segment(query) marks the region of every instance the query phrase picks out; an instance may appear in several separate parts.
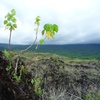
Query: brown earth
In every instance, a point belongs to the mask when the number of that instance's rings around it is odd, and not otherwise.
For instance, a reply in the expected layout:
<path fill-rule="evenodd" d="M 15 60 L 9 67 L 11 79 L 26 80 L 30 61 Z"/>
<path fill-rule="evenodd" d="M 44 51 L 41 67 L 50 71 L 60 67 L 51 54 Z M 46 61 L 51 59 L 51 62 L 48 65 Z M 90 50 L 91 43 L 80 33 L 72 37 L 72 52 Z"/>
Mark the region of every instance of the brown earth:
<path fill-rule="evenodd" d="M 72 99 L 71 100 L 75 100 L 75 98 L 77 98 L 76 100 L 84 100 L 85 95 L 91 91 L 93 91 L 94 95 L 96 94 L 99 89 L 100 91 L 100 61 L 89 61 L 73 60 L 66 58 L 60 57 L 55 55 L 47 54 L 38 54 L 28 53 L 29 57 L 25 55 L 20 58 L 19 66 L 19 71 L 20 73 L 20 68 L 23 64 L 25 70 L 23 73 L 19 82 L 17 81 L 13 78 L 11 73 L 13 72 L 14 68 L 14 63 L 16 63 L 16 61 L 15 59 L 12 63 L 13 68 L 9 71 L 6 70 L 6 68 L 10 65 L 8 60 L 4 58 L 3 53 L 0 51 L 0 95 L 0 100 L 69 100 L 71 97 Z M 36 82 L 40 83 L 38 84 L 38 88 L 43 91 L 41 92 L 43 93 L 37 93 L 35 90 L 36 86 Z M 34 81 L 32 85 L 31 81 L 33 78 L 35 82 Z"/>

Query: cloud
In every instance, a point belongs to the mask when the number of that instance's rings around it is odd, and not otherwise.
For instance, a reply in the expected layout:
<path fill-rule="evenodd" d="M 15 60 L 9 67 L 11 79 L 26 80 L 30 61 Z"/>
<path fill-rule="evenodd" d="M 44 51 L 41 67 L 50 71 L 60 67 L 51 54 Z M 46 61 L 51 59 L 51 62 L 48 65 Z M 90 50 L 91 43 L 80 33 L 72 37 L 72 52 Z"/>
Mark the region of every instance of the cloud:
<path fill-rule="evenodd" d="M 56 23 L 59 27 L 59 32 L 55 35 L 55 39 L 46 40 L 46 44 L 66 44 L 85 43 L 100 43 L 100 13 L 99 15 L 100 7 L 100 1 L 98 0 L 58 0 L 60 1 L 50 0 L 49 2 L 46 0 L 37 0 L 33 2 L 33 0 L 28 1 L 24 0 L 9 0 L 11 1 L 6 0 L 2 0 L 0 3 L 0 12 L 1 10 L 0 20 L 1 24 L 0 25 L 0 42 L 3 43 L 8 43 L 9 33 L 9 31 L 4 31 L 4 27 L 3 23 L 4 17 L 13 7 L 15 9 L 17 13 L 16 15 L 18 28 L 12 33 L 12 39 L 11 43 L 14 44 L 29 44 L 33 42 L 35 38 L 35 34 L 34 29 L 36 27 L 34 24 L 34 20 L 37 15 L 41 16 L 41 26 L 39 27 L 38 40 L 42 38 L 41 31 L 43 29 L 43 25 L 46 23 Z"/>

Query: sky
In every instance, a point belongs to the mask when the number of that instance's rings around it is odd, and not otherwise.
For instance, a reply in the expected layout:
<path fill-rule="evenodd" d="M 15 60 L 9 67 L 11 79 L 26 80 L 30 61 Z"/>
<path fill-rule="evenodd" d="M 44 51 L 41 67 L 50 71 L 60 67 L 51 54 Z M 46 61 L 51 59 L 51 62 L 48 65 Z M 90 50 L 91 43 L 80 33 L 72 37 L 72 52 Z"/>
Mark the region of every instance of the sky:
<path fill-rule="evenodd" d="M 12 44 L 30 44 L 34 42 L 36 35 L 34 29 L 36 26 L 34 23 L 36 17 L 39 16 L 41 17 L 41 20 L 39 28 L 37 43 L 40 39 L 42 39 L 45 37 L 41 35 L 41 31 L 43 30 L 43 25 L 47 23 L 56 24 L 59 26 L 59 30 L 58 33 L 55 34 L 55 38 L 53 39 L 46 39 L 45 44 L 79 44 L 100 43 L 100 0 L 0 0 L 0 43 L 8 43 L 9 37 L 9 30 L 5 30 L 5 27 L 3 23 L 5 15 L 13 9 L 17 10 L 16 11 L 17 25 L 17 29 L 14 30 L 16 31 L 12 31 L 11 45 Z"/>

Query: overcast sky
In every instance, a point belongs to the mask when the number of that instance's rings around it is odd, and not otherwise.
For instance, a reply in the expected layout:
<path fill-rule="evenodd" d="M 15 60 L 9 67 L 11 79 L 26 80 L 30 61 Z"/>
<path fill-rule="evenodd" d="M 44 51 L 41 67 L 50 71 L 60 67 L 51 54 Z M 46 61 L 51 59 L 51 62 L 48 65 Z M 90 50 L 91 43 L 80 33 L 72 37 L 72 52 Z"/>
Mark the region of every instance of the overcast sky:
<path fill-rule="evenodd" d="M 4 16 L 14 8 L 16 11 L 17 24 L 18 28 L 12 33 L 12 38 L 11 43 L 14 44 L 29 44 L 33 42 L 35 38 L 35 34 L 34 29 L 35 28 L 34 21 L 36 20 L 34 20 L 36 16 L 40 16 L 41 18 L 41 24 L 39 28 L 38 39 L 38 41 L 44 37 L 41 34 L 42 28 L 43 30 L 43 25 L 47 23 L 57 24 L 59 27 L 59 32 L 55 34 L 55 39 L 46 39 L 46 44 L 69 44 L 88 43 L 100 43 L 100 0 L 0 0 L 0 43 L 8 43 L 9 35 L 9 31 L 5 30 L 3 23 L 4 19 Z"/>

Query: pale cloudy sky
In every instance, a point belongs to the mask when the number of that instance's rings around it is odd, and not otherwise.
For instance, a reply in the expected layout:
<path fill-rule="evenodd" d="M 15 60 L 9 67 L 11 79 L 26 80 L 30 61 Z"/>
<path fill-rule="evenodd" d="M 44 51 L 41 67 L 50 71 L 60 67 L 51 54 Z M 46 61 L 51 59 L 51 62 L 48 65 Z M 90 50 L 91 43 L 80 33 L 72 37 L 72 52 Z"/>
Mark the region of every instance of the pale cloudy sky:
<path fill-rule="evenodd" d="M 35 17 L 39 15 L 41 18 L 41 24 L 39 30 L 38 36 L 38 40 L 39 40 L 44 37 L 41 35 L 41 31 L 43 27 L 44 24 L 48 23 L 57 24 L 59 27 L 59 32 L 55 34 L 55 39 L 49 39 L 46 40 L 46 44 L 62 44 L 89 43 L 100 43 L 100 0 L 0 0 L 0 43 L 8 43 L 9 35 L 9 31 L 5 30 L 4 29 L 3 20 L 4 22 L 4 16 L 14 8 L 16 11 L 16 15 L 18 28 L 12 33 L 12 38 L 11 43 L 14 44 L 29 44 L 33 42 L 35 38 L 35 34 L 34 29 L 35 28 L 34 21 Z"/>

